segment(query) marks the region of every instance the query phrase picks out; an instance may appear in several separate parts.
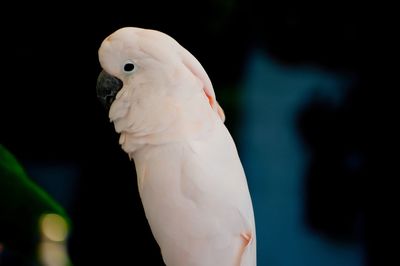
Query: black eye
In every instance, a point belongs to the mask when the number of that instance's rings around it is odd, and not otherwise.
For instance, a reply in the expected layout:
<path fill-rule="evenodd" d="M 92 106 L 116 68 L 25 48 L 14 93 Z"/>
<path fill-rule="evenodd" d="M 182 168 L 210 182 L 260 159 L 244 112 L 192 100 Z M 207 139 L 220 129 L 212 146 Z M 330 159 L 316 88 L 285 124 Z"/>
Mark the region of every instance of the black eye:
<path fill-rule="evenodd" d="M 123 71 L 130 73 L 128 72 L 132 72 L 135 68 L 135 65 L 133 63 L 129 62 L 125 64 L 123 69 L 125 70 Z"/>

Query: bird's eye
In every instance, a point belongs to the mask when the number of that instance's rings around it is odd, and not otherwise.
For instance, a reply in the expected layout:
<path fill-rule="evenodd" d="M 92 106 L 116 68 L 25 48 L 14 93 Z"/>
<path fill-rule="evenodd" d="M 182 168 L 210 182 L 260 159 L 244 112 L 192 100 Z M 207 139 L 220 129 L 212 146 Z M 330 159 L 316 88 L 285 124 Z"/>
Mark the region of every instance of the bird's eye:
<path fill-rule="evenodd" d="M 135 65 L 130 61 L 129 61 L 125 63 L 123 68 L 124 72 L 129 73 L 133 72 L 135 68 Z"/>

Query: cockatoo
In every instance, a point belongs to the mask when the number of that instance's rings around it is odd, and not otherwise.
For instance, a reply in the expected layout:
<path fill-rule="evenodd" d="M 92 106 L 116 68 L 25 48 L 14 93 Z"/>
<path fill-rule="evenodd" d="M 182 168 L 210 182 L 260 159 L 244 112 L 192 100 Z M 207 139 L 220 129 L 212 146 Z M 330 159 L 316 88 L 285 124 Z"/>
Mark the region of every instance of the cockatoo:
<path fill-rule="evenodd" d="M 209 77 L 197 59 L 170 36 L 155 30 L 127 27 L 115 31 L 103 41 L 99 49 L 99 60 L 103 70 L 100 74 L 97 83 L 97 93 L 100 100 L 109 110 L 109 118 L 114 124 L 116 132 L 120 134 L 119 143 L 136 165 L 138 188 L 146 216 L 155 239 L 160 247 L 164 263 L 169 266 L 256 266 L 256 235 L 253 208 L 244 171 L 234 142 L 224 123 L 224 112 L 218 103 Z"/>

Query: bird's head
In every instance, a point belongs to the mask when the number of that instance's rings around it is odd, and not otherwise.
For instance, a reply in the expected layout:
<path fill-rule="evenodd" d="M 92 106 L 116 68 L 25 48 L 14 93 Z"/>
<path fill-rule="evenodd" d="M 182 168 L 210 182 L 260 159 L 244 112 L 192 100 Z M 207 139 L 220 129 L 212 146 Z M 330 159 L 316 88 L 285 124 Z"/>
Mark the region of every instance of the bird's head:
<path fill-rule="evenodd" d="M 165 34 L 158 31 L 131 27 L 127 27 L 118 30 L 110 35 L 103 41 L 99 50 L 99 60 L 103 70 L 99 76 L 97 83 L 97 95 L 105 107 L 110 108 L 118 93 L 123 87 L 134 89 L 139 92 L 139 87 L 150 84 L 153 86 L 146 86 L 147 94 L 150 87 L 156 89 L 158 94 L 163 94 L 162 89 L 167 87 L 167 82 L 171 82 L 175 72 L 180 65 L 181 61 L 178 55 L 178 46 L 175 40 Z"/>
<path fill-rule="evenodd" d="M 203 68 L 196 58 L 171 37 L 159 31 L 130 27 L 126 27 L 115 31 L 103 41 L 99 49 L 99 60 L 103 70 L 100 74 L 97 81 L 97 94 L 99 99 L 109 111 L 109 117 L 114 123 L 117 132 L 136 132 L 143 129 L 145 123 L 147 129 L 157 130 L 161 127 L 167 127 L 178 113 L 187 113 L 194 106 L 188 104 L 196 96 L 200 101 L 209 102 L 209 107 L 223 118 L 223 112 L 216 101 L 211 82 Z"/>

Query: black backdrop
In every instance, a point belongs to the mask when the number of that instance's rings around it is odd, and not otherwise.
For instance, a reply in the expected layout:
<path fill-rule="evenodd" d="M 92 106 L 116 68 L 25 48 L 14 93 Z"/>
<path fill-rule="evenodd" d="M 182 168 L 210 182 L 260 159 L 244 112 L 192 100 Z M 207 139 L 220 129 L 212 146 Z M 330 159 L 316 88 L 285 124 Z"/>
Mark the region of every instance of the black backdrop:
<path fill-rule="evenodd" d="M 207 70 L 216 88 L 239 81 L 247 49 L 257 42 L 285 64 L 310 62 L 331 70 L 356 73 L 359 79 L 349 100 L 340 126 L 350 127 L 352 132 L 359 132 L 345 144 L 362 150 L 365 160 L 360 188 L 363 196 L 362 206 L 366 214 L 365 236 L 369 263 L 373 265 L 388 265 L 394 246 L 389 243 L 394 233 L 391 184 L 395 175 L 392 169 L 391 157 L 386 148 L 393 144 L 387 127 L 393 123 L 388 119 L 396 110 L 390 103 L 395 93 L 385 59 L 392 55 L 384 30 L 389 24 L 377 23 L 385 14 L 374 8 L 328 3 L 324 6 L 310 7 L 285 3 L 279 5 L 261 4 L 256 1 L 212 1 L 179 3 L 175 1 L 157 2 L 133 1 L 122 3 L 112 2 L 87 5 L 67 3 L 37 4 L 5 7 L 2 11 L 10 17 L 2 16 L 2 68 L 0 141 L 23 161 L 35 160 L 72 162 L 78 165 L 81 172 L 72 207 L 68 210 L 75 224 L 69 245 L 70 253 L 75 265 L 163 265 L 158 248 L 147 225 L 137 191 L 134 166 L 118 146 L 118 138 L 96 98 L 95 85 L 100 68 L 97 58 L 97 50 L 102 40 L 113 31 L 124 26 L 136 26 L 161 30 L 171 35 L 196 56 Z M 298 124 L 306 138 L 313 135 L 306 118 Z M 352 124 L 345 119 L 349 114 L 360 123 Z"/>

